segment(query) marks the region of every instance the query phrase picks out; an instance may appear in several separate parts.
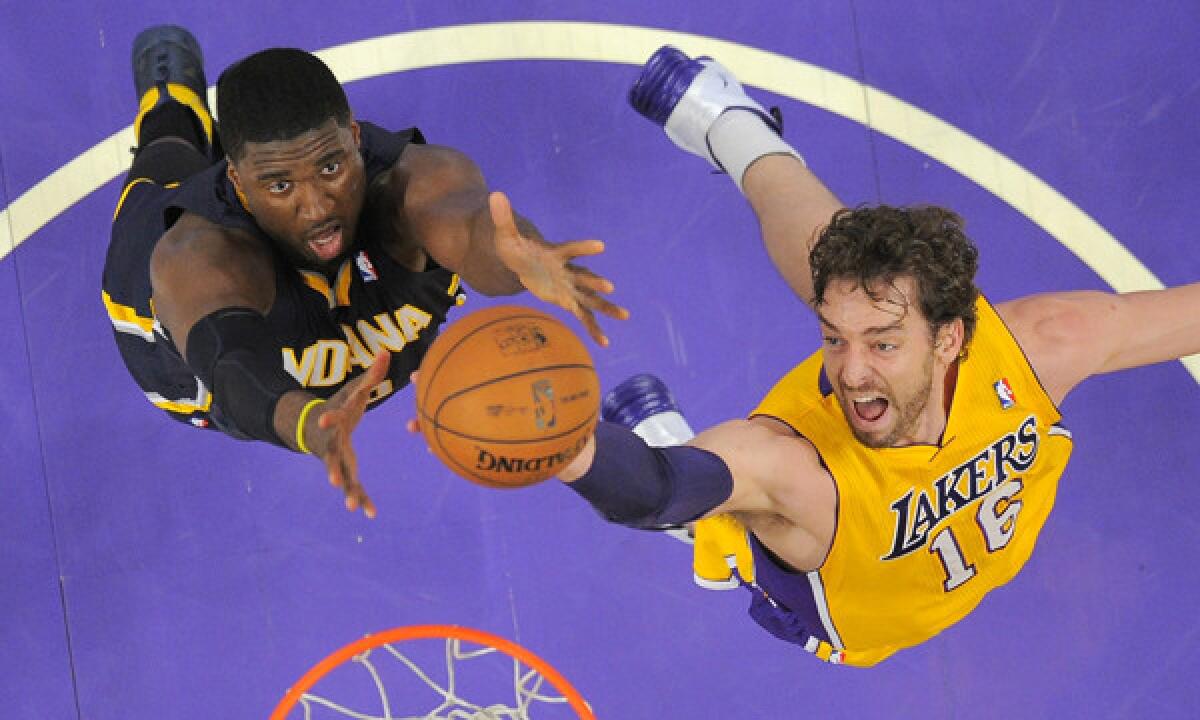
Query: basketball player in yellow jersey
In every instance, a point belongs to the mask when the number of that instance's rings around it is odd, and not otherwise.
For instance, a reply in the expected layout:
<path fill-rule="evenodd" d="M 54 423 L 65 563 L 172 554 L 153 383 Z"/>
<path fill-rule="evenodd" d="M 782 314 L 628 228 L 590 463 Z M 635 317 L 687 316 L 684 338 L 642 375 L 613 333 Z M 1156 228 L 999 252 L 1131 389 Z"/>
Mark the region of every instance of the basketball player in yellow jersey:
<path fill-rule="evenodd" d="M 1200 353 L 1200 285 L 1121 295 L 1087 292 L 1036 295 L 992 306 L 973 285 L 978 255 L 955 214 L 942 208 L 843 207 L 780 137 L 778 125 L 719 63 L 693 60 L 668 46 L 651 57 L 629 96 L 637 111 L 663 125 L 672 141 L 729 174 L 750 202 L 760 222 L 766 248 L 780 272 L 819 317 L 823 347 L 779 381 L 750 417 L 719 424 L 677 447 L 654 448 L 628 429 L 674 407 L 664 386 L 648 380 L 621 386 L 608 399 L 606 417 L 579 457 L 560 476 L 610 520 L 647 529 L 695 521 L 696 575 L 705 585 L 742 584 L 754 594 L 750 613 L 765 629 L 830 661 L 866 666 L 933 636 L 970 612 L 987 592 L 1011 580 L 1028 558 L 1050 509 L 1072 446 L 1056 406 L 1086 377 Z"/>

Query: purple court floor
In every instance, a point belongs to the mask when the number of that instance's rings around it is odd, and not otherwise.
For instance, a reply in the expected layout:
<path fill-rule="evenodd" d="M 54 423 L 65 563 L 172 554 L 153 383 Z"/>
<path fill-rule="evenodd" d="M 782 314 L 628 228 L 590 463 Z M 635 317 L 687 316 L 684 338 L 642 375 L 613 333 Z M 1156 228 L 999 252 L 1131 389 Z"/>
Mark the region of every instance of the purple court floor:
<path fill-rule="evenodd" d="M 1200 704 L 1200 520 L 1197 380 L 1182 363 L 1173 363 L 1091 380 L 1063 403 L 1077 449 L 1034 557 L 1014 582 L 990 595 L 963 623 L 869 671 L 828 666 L 760 631 L 745 614 L 745 593 L 715 593 L 693 586 L 688 548 L 670 539 L 609 526 L 557 482 L 509 493 L 482 489 L 450 475 L 403 428 L 413 404 L 408 390 L 366 417 L 356 438 L 364 480 L 381 512 L 373 523 L 344 511 L 315 461 L 171 423 L 145 401 L 122 367 L 100 299 L 99 278 L 118 188 L 109 138 L 131 124 L 135 103 L 127 58 L 132 37 L 147 24 L 172 21 L 191 27 L 205 48 L 210 83 L 228 63 L 271 44 L 323 50 L 358 42 L 340 61 L 384 64 L 372 44 L 395 33 L 518 21 L 509 55 L 498 52 L 509 30 L 449 29 L 404 72 L 361 73 L 346 85 L 357 116 L 391 127 L 419 126 L 431 141 L 460 148 L 552 239 L 602 237 L 609 251 L 590 264 L 613 280 L 633 319 L 607 325 L 613 344 L 593 354 L 606 388 L 637 372 L 654 372 L 670 384 L 695 428 L 747 413 L 778 376 L 817 346 L 816 325 L 773 272 L 758 241 L 754 217 L 728 181 L 674 148 L 623 100 L 653 32 L 690 34 L 689 52 L 745 48 L 745 67 L 770 52 L 814 73 L 777 73 L 754 83 L 758 96 L 784 109 L 787 136 L 844 202 L 933 202 L 958 208 L 983 252 L 980 286 L 999 302 L 1037 291 L 1109 288 L 1113 278 L 1178 284 L 1200 279 L 1200 140 L 1200 7 L 1194 0 L 988 3 L 821 0 L 798 2 L 361 2 L 345 5 L 299 0 L 288 3 L 0 3 L 0 470 L 0 717 L 26 719 L 265 718 L 289 685 L 322 656 L 364 635 L 400 625 L 450 622 L 498 633 L 538 653 L 574 682 L 602 718 L 1189 718 Z M 858 117 L 826 108 L 855 99 L 877 112 Z M 878 92 L 921 113 L 885 116 Z M 556 49 L 552 60 L 531 51 L 530 32 Z M 1097 231 L 1128 255 L 1098 253 Z"/>

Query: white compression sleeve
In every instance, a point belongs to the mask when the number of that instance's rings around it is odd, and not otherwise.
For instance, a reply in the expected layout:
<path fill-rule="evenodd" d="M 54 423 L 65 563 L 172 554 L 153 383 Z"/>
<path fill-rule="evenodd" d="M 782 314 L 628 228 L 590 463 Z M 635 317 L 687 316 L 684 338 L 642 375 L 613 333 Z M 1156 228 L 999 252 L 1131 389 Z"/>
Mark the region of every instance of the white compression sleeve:
<path fill-rule="evenodd" d="M 791 155 L 803 163 L 803 157 L 786 142 L 753 111 L 732 107 L 717 118 L 708 131 L 707 138 L 712 154 L 742 191 L 742 177 L 751 164 L 763 156 L 779 154 Z"/>

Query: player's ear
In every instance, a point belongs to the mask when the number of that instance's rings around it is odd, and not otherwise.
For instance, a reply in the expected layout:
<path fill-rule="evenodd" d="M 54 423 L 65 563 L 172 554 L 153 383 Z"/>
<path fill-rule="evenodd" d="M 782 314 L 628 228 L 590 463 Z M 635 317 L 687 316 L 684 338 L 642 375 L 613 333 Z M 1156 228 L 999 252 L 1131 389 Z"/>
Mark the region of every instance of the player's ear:
<path fill-rule="evenodd" d="M 353 136 L 355 147 L 357 149 L 361 147 L 361 129 L 357 122 L 351 119 L 349 126 Z"/>
<path fill-rule="evenodd" d="M 248 200 L 241 184 L 240 178 L 232 160 L 227 163 L 226 175 L 230 181 L 239 200 L 246 211 L 253 214 L 249 206 Z"/>
<path fill-rule="evenodd" d="M 935 341 L 935 352 L 939 359 L 948 364 L 952 363 L 960 354 L 963 350 L 965 335 L 965 326 L 962 318 L 955 318 L 954 320 L 944 323 L 937 329 Z"/>

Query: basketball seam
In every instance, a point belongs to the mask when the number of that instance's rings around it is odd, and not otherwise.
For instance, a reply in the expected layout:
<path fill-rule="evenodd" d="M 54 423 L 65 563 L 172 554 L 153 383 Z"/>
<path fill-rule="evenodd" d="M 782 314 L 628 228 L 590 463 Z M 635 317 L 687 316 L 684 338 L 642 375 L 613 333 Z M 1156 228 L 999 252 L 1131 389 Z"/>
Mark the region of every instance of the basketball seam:
<path fill-rule="evenodd" d="M 508 445 L 527 444 L 534 441 L 527 439 L 506 440 L 476 436 L 457 431 L 439 423 L 435 418 L 432 423 L 435 428 L 463 439 L 498 444 Z M 543 442 L 562 438 L 576 431 L 596 418 L 597 413 L 593 412 L 582 422 L 555 435 L 538 438 L 536 442 Z"/>
<path fill-rule="evenodd" d="M 466 474 L 474 478 L 479 482 L 490 487 L 496 487 L 496 484 L 489 479 L 483 477 L 475 472 L 474 469 L 464 464 L 447 449 L 442 439 L 441 434 L 436 430 L 441 429 L 434 421 L 435 434 L 433 435 L 437 438 L 442 457 L 451 461 L 455 465 L 462 469 Z"/>
<path fill-rule="evenodd" d="M 511 373 L 501 376 L 492 378 L 461 389 L 445 396 L 434 413 L 440 413 L 441 409 L 450 401 L 458 397 L 483 387 L 533 373 L 550 370 L 575 369 L 584 369 L 591 370 L 593 375 L 596 375 L 594 367 L 588 364 L 576 363 L 563 363 L 554 365 L 544 365 Z"/>
<path fill-rule="evenodd" d="M 418 413 L 428 419 L 434 431 L 433 435 L 436 439 L 443 458 L 450 460 L 469 475 L 485 485 L 504 489 L 505 486 L 478 474 L 475 469 L 463 463 L 449 451 L 442 439 L 441 431 L 467 440 L 503 444 L 515 444 L 529 441 L 515 441 L 497 440 L 473 436 L 458 432 L 440 423 L 440 414 L 449 400 L 470 390 L 504 380 L 547 369 L 572 369 L 585 368 L 591 370 L 593 376 L 597 375 L 593 366 L 574 364 L 564 364 L 538 368 L 510 374 L 500 378 L 495 378 L 457 392 L 444 398 L 435 411 L 432 417 L 424 412 Z M 577 431 L 588 424 L 598 420 L 598 410 L 588 415 L 586 420 L 563 432 L 542 440 L 555 440 Z"/>
<path fill-rule="evenodd" d="M 440 434 L 435 433 L 442 455 L 485 486 L 497 489 L 518 489 L 524 485 L 506 485 L 476 473 L 474 468 L 464 464 L 449 452 L 442 441 Z M 597 413 L 592 413 L 585 421 L 568 431 L 564 435 L 578 430 L 597 418 Z M 462 436 L 447 428 L 441 426 L 434 422 L 434 427 L 455 435 L 469 439 L 477 439 L 467 436 Z"/>

